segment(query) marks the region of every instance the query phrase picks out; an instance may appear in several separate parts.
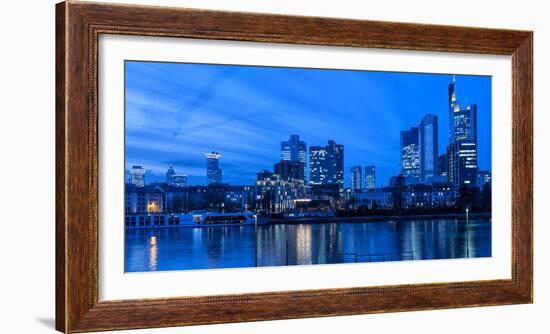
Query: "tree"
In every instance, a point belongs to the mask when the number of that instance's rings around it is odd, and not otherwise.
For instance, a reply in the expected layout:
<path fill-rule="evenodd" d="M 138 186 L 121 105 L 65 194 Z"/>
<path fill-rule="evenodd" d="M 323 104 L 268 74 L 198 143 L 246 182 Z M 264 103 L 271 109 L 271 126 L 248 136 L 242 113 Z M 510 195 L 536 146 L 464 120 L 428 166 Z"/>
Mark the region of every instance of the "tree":
<path fill-rule="evenodd" d="M 371 209 L 373 210 L 377 210 L 379 207 L 378 202 L 377 204 L 376 200 L 373 200 L 372 202 Z"/>
<path fill-rule="evenodd" d="M 183 196 L 177 196 L 173 198 L 172 203 L 172 212 L 181 212 L 185 211 L 185 202 Z"/>
<path fill-rule="evenodd" d="M 357 211 L 357 215 L 360 216 L 364 216 L 368 214 L 368 210 L 369 211 L 367 206 L 363 205 L 362 205 L 358 207 Z"/>
<path fill-rule="evenodd" d="M 459 189 L 459 197 L 457 202 L 457 206 L 462 210 L 469 208 L 474 208 L 479 206 L 479 187 L 469 187 L 466 185 L 462 185 Z"/>

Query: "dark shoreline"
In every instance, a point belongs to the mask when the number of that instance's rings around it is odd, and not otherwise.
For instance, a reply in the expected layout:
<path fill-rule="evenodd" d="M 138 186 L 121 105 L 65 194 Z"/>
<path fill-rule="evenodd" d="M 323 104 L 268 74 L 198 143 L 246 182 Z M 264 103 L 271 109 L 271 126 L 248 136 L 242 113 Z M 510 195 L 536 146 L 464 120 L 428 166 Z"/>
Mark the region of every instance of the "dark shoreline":
<path fill-rule="evenodd" d="M 348 217 L 319 217 L 297 218 L 266 218 L 266 224 L 292 224 L 313 223 L 336 222 L 344 221 L 353 222 L 399 221 L 404 220 L 438 219 L 451 218 L 465 219 L 466 217 L 465 213 L 452 213 L 450 214 L 434 214 L 412 215 L 400 215 L 390 216 L 386 215 L 378 216 Z M 484 218 L 491 217 L 491 213 L 470 213 L 468 218 Z"/>

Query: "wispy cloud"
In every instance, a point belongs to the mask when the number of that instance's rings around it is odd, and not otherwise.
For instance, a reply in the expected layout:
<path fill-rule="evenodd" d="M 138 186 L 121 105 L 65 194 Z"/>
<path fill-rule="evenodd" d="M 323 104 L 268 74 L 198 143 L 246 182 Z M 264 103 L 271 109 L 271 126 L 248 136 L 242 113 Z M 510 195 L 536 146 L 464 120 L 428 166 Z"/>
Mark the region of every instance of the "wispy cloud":
<path fill-rule="evenodd" d="M 161 175 L 172 164 L 179 172 L 189 174 L 195 182 L 204 182 L 205 168 L 204 153 L 214 150 L 222 153 L 221 166 L 224 171 L 224 180 L 232 183 L 251 182 L 259 170 L 272 167 L 280 158 L 280 142 L 297 133 L 310 145 L 321 145 L 331 139 L 345 145 L 346 182 L 349 167 L 355 165 L 377 165 L 378 180 L 383 182 L 399 172 L 399 132 L 416 125 L 427 112 L 439 115 L 439 127 L 440 153 L 444 150 L 447 140 L 447 88 L 451 75 L 439 75 L 241 66 L 139 62 L 126 62 L 126 165 L 141 164 Z M 457 78 L 459 99 L 479 105 L 480 151 L 480 166 L 490 170 L 490 135 L 491 86 L 489 77 L 461 76 Z"/>

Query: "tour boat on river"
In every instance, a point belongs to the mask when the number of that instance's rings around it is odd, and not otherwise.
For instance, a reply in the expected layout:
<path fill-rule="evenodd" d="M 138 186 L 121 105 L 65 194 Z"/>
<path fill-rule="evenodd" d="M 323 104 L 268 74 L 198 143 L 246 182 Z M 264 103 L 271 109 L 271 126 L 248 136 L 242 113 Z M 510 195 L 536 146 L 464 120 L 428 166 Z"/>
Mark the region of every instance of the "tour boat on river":
<path fill-rule="evenodd" d="M 233 212 L 221 213 L 204 211 L 192 211 L 188 213 L 144 213 L 126 214 L 125 219 L 125 227 L 129 229 L 154 228 L 187 227 L 204 227 L 227 226 L 235 226 L 252 225 L 265 223 L 265 220 L 261 219 L 255 214 L 251 212 Z"/>

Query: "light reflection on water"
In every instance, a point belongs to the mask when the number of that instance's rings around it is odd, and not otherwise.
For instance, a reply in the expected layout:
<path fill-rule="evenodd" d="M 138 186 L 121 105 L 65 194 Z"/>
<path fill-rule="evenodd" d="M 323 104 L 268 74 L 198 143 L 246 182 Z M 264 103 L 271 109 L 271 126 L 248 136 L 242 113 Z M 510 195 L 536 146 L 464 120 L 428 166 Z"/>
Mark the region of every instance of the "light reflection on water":
<path fill-rule="evenodd" d="M 157 269 L 157 252 L 158 252 L 156 240 L 156 236 L 151 236 L 150 239 L 149 261 L 149 271 L 156 271 Z"/>
<path fill-rule="evenodd" d="M 257 230 L 252 226 L 210 227 L 191 227 L 167 229 L 126 230 L 125 257 L 125 271 L 129 272 L 267 266 L 297 265 L 371 261 L 439 259 L 475 257 L 491 257 L 491 224 L 490 219 L 470 220 L 467 225 L 465 221 L 450 219 L 387 222 L 294 224 L 258 225 Z"/>

